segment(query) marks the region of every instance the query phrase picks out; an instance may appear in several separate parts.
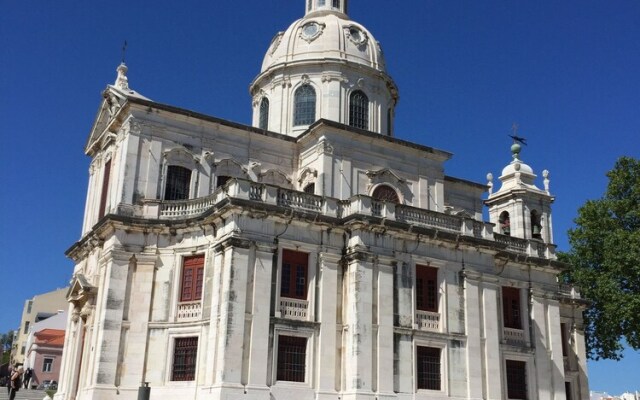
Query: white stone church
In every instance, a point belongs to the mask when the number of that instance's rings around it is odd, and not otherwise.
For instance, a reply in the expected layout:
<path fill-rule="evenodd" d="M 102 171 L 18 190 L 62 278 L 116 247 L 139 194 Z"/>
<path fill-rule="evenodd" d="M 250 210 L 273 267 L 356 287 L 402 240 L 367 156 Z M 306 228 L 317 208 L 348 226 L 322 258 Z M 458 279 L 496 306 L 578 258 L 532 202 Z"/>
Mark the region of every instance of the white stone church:
<path fill-rule="evenodd" d="M 453 154 L 395 138 L 393 128 L 398 89 L 387 72 L 380 45 L 366 28 L 348 18 L 347 0 L 306 0 L 304 16 L 273 38 L 259 74 L 251 84 L 254 124 L 247 126 L 150 100 L 129 87 L 126 65 L 119 65 L 116 83 L 107 87 L 84 151 L 92 159 L 81 239 L 66 252 L 76 264 L 68 296 L 70 313 L 57 400 L 136 399 L 142 382 L 149 383 L 151 399 L 277 400 L 566 399 L 589 399 L 582 314 L 584 303 L 574 289 L 558 283 L 558 274 L 568 266 L 555 259 L 548 171 L 540 184 L 532 168 L 523 162 L 518 142 L 504 150 L 505 165 L 498 182 L 477 183 L 446 175 L 442 166 Z M 489 222 L 483 222 L 483 206 L 488 207 Z"/>

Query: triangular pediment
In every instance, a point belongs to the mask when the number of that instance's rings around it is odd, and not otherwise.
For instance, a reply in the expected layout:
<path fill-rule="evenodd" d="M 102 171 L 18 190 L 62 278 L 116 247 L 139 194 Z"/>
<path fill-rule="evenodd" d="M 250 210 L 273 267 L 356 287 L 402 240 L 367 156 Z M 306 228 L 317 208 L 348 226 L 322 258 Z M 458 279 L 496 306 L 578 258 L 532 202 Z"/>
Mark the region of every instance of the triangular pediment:
<path fill-rule="evenodd" d="M 97 288 L 89 283 L 85 276 L 83 274 L 77 273 L 73 277 L 71 284 L 66 297 L 69 302 L 85 303 L 88 299 L 94 296 L 97 292 Z"/>
<path fill-rule="evenodd" d="M 101 142 L 107 135 L 109 131 L 115 132 L 119 127 L 118 123 L 114 124 L 117 120 L 118 113 L 123 107 L 128 98 L 115 88 L 109 85 L 102 93 L 103 99 L 99 107 L 96 117 L 92 126 L 88 140 L 85 147 L 85 153 L 90 154 L 97 144 Z"/>

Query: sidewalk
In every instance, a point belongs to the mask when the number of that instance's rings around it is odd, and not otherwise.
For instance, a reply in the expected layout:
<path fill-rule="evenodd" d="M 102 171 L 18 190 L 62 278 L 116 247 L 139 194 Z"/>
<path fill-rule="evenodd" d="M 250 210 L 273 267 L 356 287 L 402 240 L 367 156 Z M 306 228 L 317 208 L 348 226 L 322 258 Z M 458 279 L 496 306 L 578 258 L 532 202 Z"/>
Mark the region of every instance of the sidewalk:
<path fill-rule="evenodd" d="M 18 400 L 42 400 L 46 395 L 45 390 L 27 389 L 22 389 L 17 392 L 15 399 Z M 6 387 L 0 387 L 0 400 L 8 400 L 8 395 Z"/>

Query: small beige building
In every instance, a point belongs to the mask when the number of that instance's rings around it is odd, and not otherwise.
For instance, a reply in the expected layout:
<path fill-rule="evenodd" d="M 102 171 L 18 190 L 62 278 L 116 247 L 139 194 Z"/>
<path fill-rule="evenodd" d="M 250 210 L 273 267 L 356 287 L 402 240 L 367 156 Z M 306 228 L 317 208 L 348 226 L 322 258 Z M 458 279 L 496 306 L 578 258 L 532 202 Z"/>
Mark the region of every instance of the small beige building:
<path fill-rule="evenodd" d="M 497 182 L 478 183 L 445 174 L 444 165 L 452 153 L 396 138 L 392 127 L 399 90 L 387 72 L 381 46 L 369 30 L 348 18 L 346 0 L 305 0 L 303 17 L 274 37 L 252 86 L 253 125 L 247 126 L 148 99 L 130 88 L 125 64 L 118 66 L 115 84 L 107 86 L 85 149 L 91 163 L 82 236 L 66 253 L 75 263 L 58 400 L 103 399 L 136 399 L 141 382 L 149 382 L 152 399 L 279 400 L 368 400 L 487 399 L 586 400 L 589 396 L 581 312 L 584 305 L 576 289 L 559 284 L 558 275 L 569 266 L 557 261 L 553 242 L 551 176 L 544 170 L 542 183 L 524 160 L 517 142 L 498 155 L 506 164 Z M 490 221 L 482 219 L 486 206 Z"/>
<path fill-rule="evenodd" d="M 68 287 L 41 294 L 25 301 L 21 319 L 21 323 L 14 340 L 11 357 L 12 363 L 15 365 L 24 363 L 26 353 L 28 349 L 26 348 L 29 335 L 30 329 L 34 324 L 68 309 L 67 293 L 69 289 Z"/>

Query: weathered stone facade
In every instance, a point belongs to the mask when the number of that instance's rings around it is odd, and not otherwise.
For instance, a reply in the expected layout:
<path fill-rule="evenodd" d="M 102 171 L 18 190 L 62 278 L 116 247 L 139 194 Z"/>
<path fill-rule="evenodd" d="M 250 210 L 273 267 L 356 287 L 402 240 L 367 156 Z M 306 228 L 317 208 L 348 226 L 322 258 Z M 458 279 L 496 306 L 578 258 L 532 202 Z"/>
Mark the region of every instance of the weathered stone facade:
<path fill-rule="evenodd" d="M 134 399 L 142 381 L 151 384 L 151 399 L 425 399 L 435 397 L 467 399 L 498 399 L 517 396 L 533 399 L 559 399 L 588 397 L 579 295 L 557 283 L 557 276 L 566 265 L 556 261 L 551 233 L 551 194 L 535 187 L 531 168 L 517 159 L 511 169 L 503 170 L 503 187 L 488 197 L 491 222 L 482 222 L 484 185 L 446 176 L 443 165 L 452 154 L 392 137 L 387 120 L 372 124 L 372 131 L 349 126 L 351 113 L 325 114 L 319 101 L 316 121 L 301 128 L 276 117 L 265 130 L 259 127 L 261 108 L 257 108 L 253 128 L 152 101 L 129 89 L 123 64 L 115 84 L 108 87 L 85 151 L 92 159 L 82 239 L 67 251 L 76 264 L 69 297 L 70 313 L 58 399 Z M 396 100 L 396 88 L 371 55 L 371 46 L 360 46 L 372 65 L 346 57 L 339 71 L 304 56 L 287 68 L 308 70 L 307 83 L 324 74 L 355 74 L 358 70 L 385 90 L 369 97 L 374 104 Z M 307 15 L 283 35 L 298 35 L 307 22 L 335 18 L 355 29 L 346 16 L 346 2 L 309 0 Z M 258 89 L 274 65 L 268 62 L 253 87 L 259 96 L 270 96 L 280 116 L 297 111 L 294 92 L 282 96 Z M 499 218 L 503 210 L 524 221 L 505 232 Z M 523 213 L 536 210 L 535 231 Z M 335 101 L 347 101 L 353 93 L 346 89 Z M 322 87 L 334 80 L 315 82 L 323 100 Z M 307 39 L 318 33 L 310 28 Z"/>

